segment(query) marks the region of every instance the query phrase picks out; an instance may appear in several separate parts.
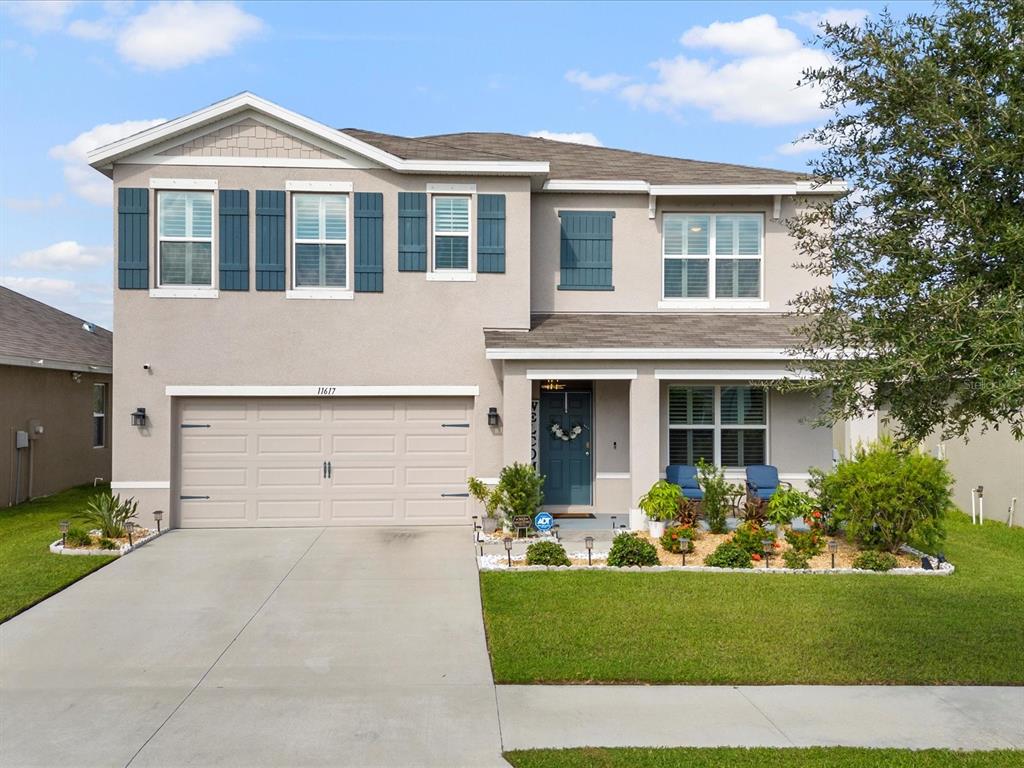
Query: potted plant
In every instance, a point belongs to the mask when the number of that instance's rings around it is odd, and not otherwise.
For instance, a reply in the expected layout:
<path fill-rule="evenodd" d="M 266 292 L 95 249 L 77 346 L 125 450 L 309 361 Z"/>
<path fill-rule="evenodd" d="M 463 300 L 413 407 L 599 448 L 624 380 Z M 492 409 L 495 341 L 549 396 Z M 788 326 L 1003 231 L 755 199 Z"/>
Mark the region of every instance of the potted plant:
<path fill-rule="evenodd" d="M 543 503 L 543 488 L 544 478 L 529 464 L 514 463 L 501 470 L 498 482 L 492 490 L 475 476 L 468 479 L 468 489 L 472 497 L 483 504 L 486 515 L 483 519 L 485 533 L 493 533 L 497 526 L 497 514 L 500 510 L 505 526 L 511 526 L 513 519 L 518 516 L 528 516 L 532 519 Z"/>
<path fill-rule="evenodd" d="M 678 499 L 682 490 L 676 485 L 663 480 L 658 480 L 638 502 L 638 506 L 647 516 L 649 520 L 649 531 L 652 538 L 659 539 L 665 533 L 665 523 L 675 518 L 678 511 Z"/>

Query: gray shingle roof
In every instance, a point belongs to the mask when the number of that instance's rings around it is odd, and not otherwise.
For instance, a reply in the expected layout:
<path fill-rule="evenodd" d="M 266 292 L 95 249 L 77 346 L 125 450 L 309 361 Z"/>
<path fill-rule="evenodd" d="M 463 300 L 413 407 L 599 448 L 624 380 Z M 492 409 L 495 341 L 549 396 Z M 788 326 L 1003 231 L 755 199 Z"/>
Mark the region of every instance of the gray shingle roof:
<path fill-rule="evenodd" d="M 486 348 L 672 348 L 765 348 L 776 349 L 789 347 L 796 341 L 791 329 L 799 322 L 796 318 L 779 313 L 693 314 L 643 313 L 567 314 L 534 314 L 529 332 L 510 330 L 485 330 Z"/>
<path fill-rule="evenodd" d="M 505 133 L 468 132 L 418 137 L 405 137 L 347 127 L 342 132 L 404 159 L 427 160 L 526 161 L 550 162 L 550 179 L 642 180 L 652 184 L 667 184 L 790 183 L 796 180 L 810 178 L 809 174 L 723 163 L 684 159 L 603 147 L 595 147 Z"/>
<path fill-rule="evenodd" d="M 0 285 L 0 355 L 19 358 L 44 359 L 47 364 L 64 363 L 110 367 L 112 363 L 112 332 L 94 325 L 93 333 L 83 329 L 83 320 Z"/>

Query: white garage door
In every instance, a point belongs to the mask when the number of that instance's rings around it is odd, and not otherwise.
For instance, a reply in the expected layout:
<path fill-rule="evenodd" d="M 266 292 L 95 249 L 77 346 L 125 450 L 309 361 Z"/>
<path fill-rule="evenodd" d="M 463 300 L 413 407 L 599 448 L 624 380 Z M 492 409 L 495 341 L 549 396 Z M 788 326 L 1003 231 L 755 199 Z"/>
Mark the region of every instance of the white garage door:
<path fill-rule="evenodd" d="M 208 398 L 185 400 L 180 410 L 179 524 L 183 527 L 366 525 L 418 525 L 463 523 L 471 519 L 465 484 L 471 470 L 471 429 L 472 401 L 468 398 L 348 398 L 326 399 L 290 398 Z"/>

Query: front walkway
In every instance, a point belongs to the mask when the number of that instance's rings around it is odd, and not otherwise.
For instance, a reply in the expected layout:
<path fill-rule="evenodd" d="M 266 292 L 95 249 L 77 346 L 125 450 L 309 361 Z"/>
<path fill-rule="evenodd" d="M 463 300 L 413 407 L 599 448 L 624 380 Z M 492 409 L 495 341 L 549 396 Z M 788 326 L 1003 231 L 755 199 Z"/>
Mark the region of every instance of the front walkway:
<path fill-rule="evenodd" d="M 767 747 L 850 746 L 856 747 L 943 748 L 967 750 L 1024 749 L 1024 687 L 918 686 L 651 686 L 611 685 L 539 686 L 497 686 L 504 749 L 591 747 L 711 747 L 716 746 Z"/>
<path fill-rule="evenodd" d="M 410 530 L 318 529 L 174 531 L 0 626 L 0 766 L 388 766 L 503 767 L 495 698 L 481 619 L 477 573 L 467 527 Z"/>

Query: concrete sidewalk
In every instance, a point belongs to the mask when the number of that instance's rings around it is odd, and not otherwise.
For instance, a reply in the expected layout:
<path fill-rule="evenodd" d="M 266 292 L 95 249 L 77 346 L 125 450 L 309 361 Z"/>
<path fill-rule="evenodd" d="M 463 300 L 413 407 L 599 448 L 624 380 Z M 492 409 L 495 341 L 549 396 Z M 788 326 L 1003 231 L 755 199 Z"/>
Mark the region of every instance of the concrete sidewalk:
<path fill-rule="evenodd" d="M 754 746 L 775 747 L 835 746 L 913 748 L 946 748 L 963 750 L 1024 749 L 1024 687 L 867 686 L 689 686 L 578 685 L 572 686 L 497 686 L 503 749 L 589 747 Z"/>

